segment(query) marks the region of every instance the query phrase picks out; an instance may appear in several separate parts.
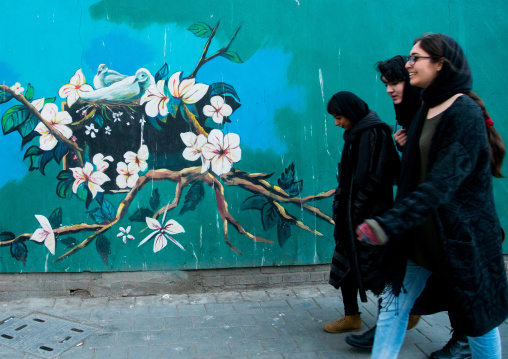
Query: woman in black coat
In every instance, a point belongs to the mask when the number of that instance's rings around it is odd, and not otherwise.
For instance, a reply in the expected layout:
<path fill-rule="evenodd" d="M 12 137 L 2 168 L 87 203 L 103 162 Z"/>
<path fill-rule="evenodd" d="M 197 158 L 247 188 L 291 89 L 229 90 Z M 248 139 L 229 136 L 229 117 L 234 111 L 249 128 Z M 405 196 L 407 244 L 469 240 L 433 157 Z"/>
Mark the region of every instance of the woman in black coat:
<path fill-rule="evenodd" d="M 328 104 L 328 112 L 335 117 L 335 125 L 344 128 L 344 145 L 339 166 L 339 185 L 336 192 L 333 208 L 335 227 L 334 233 L 336 245 L 333 256 L 329 283 L 336 288 L 341 288 L 343 298 L 345 315 L 342 319 L 325 325 L 324 330 L 335 333 L 361 330 L 361 321 L 357 300 L 358 292 L 362 301 L 367 302 L 365 291 L 370 289 L 378 293 L 382 290 L 384 283 L 377 278 L 377 265 L 382 249 L 361 243 L 355 240 L 354 229 L 367 218 L 379 214 L 393 206 L 393 185 L 400 165 L 398 156 L 391 135 L 391 129 L 386 123 L 382 122 L 377 114 L 369 109 L 368 105 L 353 93 L 343 91 L 333 95 Z"/>
<path fill-rule="evenodd" d="M 417 39 L 411 51 L 406 67 L 409 71 L 411 84 L 424 88 L 422 109 L 409 128 L 407 142 L 403 152 L 401 176 L 394 208 L 361 224 L 357 229 L 358 239 L 371 244 L 386 244 L 395 259 L 389 273 L 389 286 L 382 296 L 382 307 L 378 319 L 372 358 L 396 358 L 403 341 L 409 312 L 433 272 L 445 285 L 447 292 L 435 293 L 449 303 L 449 315 L 453 326 L 468 336 L 473 358 L 501 358 L 500 336 L 497 327 L 508 317 L 508 287 L 502 253 L 502 229 L 494 206 L 492 176 L 501 177 L 500 169 L 504 155 L 504 145 L 481 101 L 472 91 L 472 78 L 469 66 L 461 48 L 452 38 L 441 34 L 430 34 Z"/>

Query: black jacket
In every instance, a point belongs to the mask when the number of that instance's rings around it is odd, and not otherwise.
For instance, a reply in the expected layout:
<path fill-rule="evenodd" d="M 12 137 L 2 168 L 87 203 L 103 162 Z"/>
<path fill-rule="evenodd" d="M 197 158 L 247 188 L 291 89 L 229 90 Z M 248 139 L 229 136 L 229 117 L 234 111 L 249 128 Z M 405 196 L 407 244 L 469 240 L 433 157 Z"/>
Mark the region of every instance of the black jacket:
<path fill-rule="evenodd" d="M 484 119 L 480 109 L 472 99 L 463 94 L 443 114 L 437 126 L 430 145 L 424 182 L 416 186 L 419 171 L 413 166 L 419 166 L 416 156 L 419 136 L 424 118 L 412 123 L 409 131 L 407 144 L 403 156 L 400 183 L 394 208 L 375 218 L 388 236 L 393 260 L 390 282 L 395 295 L 400 293 L 407 260 L 406 239 L 411 230 L 433 216 L 438 228 L 444 256 L 446 272 L 433 275 L 445 280 L 449 291 L 434 294 L 450 303 L 449 312 L 453 327 L 470 336 L 481 336 L 501 324 L 508 315 L 508 287 L 501 247 L 502 241 L 502 232 L 494 204 L 492 178 L 490 167 L 490 156 Z"/>
<path fill-rule="evenodd" d="M 381 121 L 375 111 L 370 111 L 366 117 L 361 120 L 349 131 L 344 134 L 345 142 L 339 167 L 339 186 L 336 191 L 333 209 L 335 225 L 334 233 L 336 245 L 332 260 L 329 283 L 338 288 L 346 275 L 353 275 L 358 283 L 360 296 L 363 302 L 367 300 L 365 291 L 370 289 L 377 293 L 383 289 L 384 283 L 378 278 L 377 263 L 383 248 L 368 245 L 356 240 L 355 228 L 366 219 L 381 213 L 393 206 L 393 190 L 394 180 L 397 176 L 400 165 L 398 156 L 391 135 L 391 130 L 387 124 Z"/>

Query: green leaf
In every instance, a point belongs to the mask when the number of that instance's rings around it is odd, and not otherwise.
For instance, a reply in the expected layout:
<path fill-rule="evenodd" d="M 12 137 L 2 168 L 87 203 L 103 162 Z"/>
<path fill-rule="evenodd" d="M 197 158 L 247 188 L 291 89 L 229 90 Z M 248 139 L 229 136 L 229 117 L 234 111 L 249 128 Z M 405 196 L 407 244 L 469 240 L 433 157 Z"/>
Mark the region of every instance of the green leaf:
<path fill-rule="evenodd" d="M 10 93 L 0 90 L 0 104 L 3 103 L 5 103 L 12 99 L 13 96 Z"/>
<path fill-rule="evenodd" d="M 86 182 L 82 182 L 78 187 L 76 191 L 76 196 L 84 201 L 86 201 L 89 192 L 87 188 L 87 184 Z"/>
<path fill-rule="evenodd" d="M 27 101 L 32 101 L 32 100 L 34 96 L 34 89 L 30 83 L 29 83 L 26 90 L 25 95 L 24 95 Z"/>
<path fill-rule="evenodd" d="M 53 98 L 45 98 L 44 103 L 44 105 L 50 103 L 54 103 L 56 101 L 56 97 L 51 97 Z"/>
<path fill-rule="evenodd" d="M 87 162 L 92 163 L 92 162 L 90 158 L 90 149 L 89 145 L 85 142 L 84 144 L 84 148 L 83 159 L 85 163 Z"/>
<path fill-rule="evenodd" d="M 130 221 L 139 222 L 146 222 L 146 217 L 153 217 L 154 213 L 155 212 L 146 207 L 141 207 L 136 210 L 129 218 Z"/>
<path fill-rule="evenodd" d="M 261 211 L 261 217 L 264 230 L 267 230 L 271 228 L 277 224 L 277 220 L 279 215 L 275 207 L 272 203 L 266 203 L 263 207 Z"/>
<path fill-rule="evenodd" d="M 233 51 L 228 51 L 220 55 L 221 56 L 235 63 L 243 63 L 243 61 L 242 61 L 237 53 Z"/>
<path fill-rule="evenodd" d="M 195 36 L 204 38 L 208 38 L 211 34 L 212 33 L 212 29 L 208 24 L 202 22 L 191 25 L 188 29 L 188 30 L 192 32 Z"/>
<path fill-rule="evenodd" d="M 95 122 L 100 126 L 98 127 L 103 127 L 104 120 L 101 115 L 96 115 L 94 118 Z"/>
<path fill-rule="evenodd" d="M 32 156 L 38 156 L 44 153 L 44 151 L 38 147 L 34 145 L 34 146 L 29 147 L 25 153 L 23 159 L 25 159 Z"/>
<path fill-rule="evenodd" d="M 151 208 L 155 211 L 159 208 L 160 202 L 160 195 L 158 190 L 157 188 L 152 192 L 152 196 L 150 198 L 149 203 Z"/>
<path fill-rule="evenodd" d="M 203 183 L 198 181 L 192 184 L 187 193 L 185 197 L 185 201 L 180 213 L 181 214 L 185 213 L 185 212 L 194 210 L 204 197 L 205 193 Z"/>
<path fill-rule="evenodd" d="M 154 78 L 156 83 L 160 80 L 167 80 L 169 77 L 169 67 L 167 63 L 164 63 L 164 64 L 161 68 L 156 74 Z"/>
<path fill-rule="evenodd" d="M 31 134 L 39 122 L 39 120 L 32 114 L 30 114 L 27 120 L 20 125 L 17 129 L 20 135 L 24 138 Z"/>
<path fill-rule="evenodd" d="M 109 201 L 105 200 L 103 200 L 102 204 L 101 209 L 105 216 L 107 220 L 110 220 L 116 217 L 116 209 Z"/>
<path fill-rule="evenodd" d="M 255 195 L 248 197 L 242 204 L 240 208 L 241 210 L 245 210 L 252 209 L 261 210 L 263 207 L 268 201 L 265 196 L 261 195 Z"/>
<path fill-rule="evenodd" d="M 23 105 L 15 105 L 6 111 L 3 116 L 1 122 L 2 128 L 4 135 L 14 131 L 24 122 L 29 118 L 30 113 L 28 109 Z"/>
<path fill-rule="evenodd" d="M 14 233 L 13 232 L 9 232 L 5 231 L 6 232 L 0 232 L 0 242 L 9 241 L 15 238 L 16 237 Z"/>
<path fill-rule="evenodd" d="M 57 176 L 57 179 L 61 181 L 64 180 L 66 180 L 73 179 L 73 175 L 71 171 L 66 170 L 62 170 Z"/>
<path fill-rule="evenodd" d="M 98 253 L 105 264 L 108 265 L 108 257 L 111 252 L 110 245 L 110 241 L 107 237 L 102 234 L 101 234 L 97 237 L 96 242 L 96 248 Z"/>
<path fill-rule="evenodd" d="M 279 247 L 280 245 L 281 249 L 286 242 L 291 236 L 292 232 L 290 223 L 280 218 L 279 219 L 277 225 L 277 232 Z"/>
<path fill-rule="evenodd" d="M 71 248 L 75 246 L 77 244 L 77 240 L 73 237 L 68 237 L 64 238 L 60 238 L 61 243 L 67 246 L 67 248 Z"/>
<path fill-rule="evenodd" d="M 61 198 L 71 198 L 72 196 L 72 187 L 74 180 L 72 179 L 66 179 L 68 180 L 63 180 L 58 183 L 56 191 L 58 196 Z"/>
<path fill-rule="evenodd" d="M 49 220 L 50 224 L 53 229 L 61 227 L 62 221 L 62 207 L 58 207 L 52 212 L 48 220 Z"/>

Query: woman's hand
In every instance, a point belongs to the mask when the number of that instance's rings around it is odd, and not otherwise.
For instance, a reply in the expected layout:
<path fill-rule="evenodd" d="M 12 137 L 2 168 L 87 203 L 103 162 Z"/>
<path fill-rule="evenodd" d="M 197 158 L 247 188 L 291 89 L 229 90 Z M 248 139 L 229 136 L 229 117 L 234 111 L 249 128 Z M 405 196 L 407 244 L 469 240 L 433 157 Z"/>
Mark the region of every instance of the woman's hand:
<path fill-rule="evenodd" d="M 401 129 L 394 134 L 394 138 L 397 144 L 402 147 L 406 144 L 407 138 L 407 130 L 405 129 Z"/>
<path fill-rule="evenodd" d="M 364 222 L 358 226 L 356 230 L 357 238 L 358 241 L 363 242 L 374 245 L 379 245 L 381 244 L 379 240 L 376 235 L 367 223 Z"/>

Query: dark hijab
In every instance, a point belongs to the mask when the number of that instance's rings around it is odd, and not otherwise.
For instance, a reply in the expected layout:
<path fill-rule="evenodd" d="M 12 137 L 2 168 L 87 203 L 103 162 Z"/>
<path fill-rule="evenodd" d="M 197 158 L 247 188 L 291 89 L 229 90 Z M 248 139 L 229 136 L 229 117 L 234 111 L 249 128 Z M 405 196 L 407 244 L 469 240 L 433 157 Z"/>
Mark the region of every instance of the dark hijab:
<path fill-rule="evenodd" d="M 340 91 L 332 96 L 328 104 L 328 113 L 335 116 L 343 116 L 352 122 L 353 126 L 357 123 L 369 113 L 369 108 L 367 104 L 361 99 L 352 92 L 344 91 Z"/>
<path fill-rule="evenodd" d="M 422 89 L 411 85 L 408 76 L 404 81 L 403 99 L 401 103 L 394 105 L 396 120 L 399 125 L 407 129 L 413 119 L 420 108 L 422 104 Z"/>
<path fill-rule="evenodd" d="M 443 54 L 444 60 L 443 67 L 434 81 L 429 87 L 424 90 L 423 95 L 423 101 L 427 108 L 433 107 L 445 101 L 454 95 L 460 93 L 467 93 L 471 91 L 473 82 L 470 68 L 462 49 L 456 41 L 447 35 L 440 34 L 430 35 L 442 38 Z M 421 41 L 426 41 L 421 38 Z"/>

